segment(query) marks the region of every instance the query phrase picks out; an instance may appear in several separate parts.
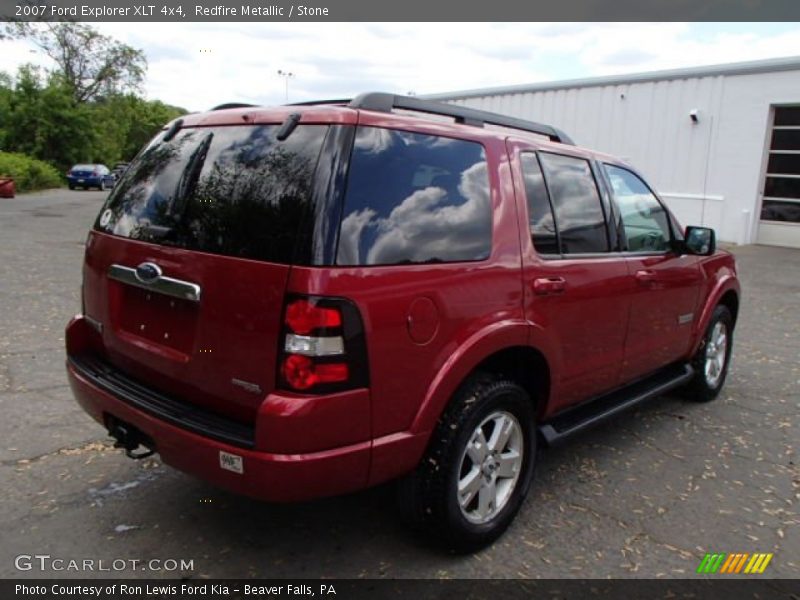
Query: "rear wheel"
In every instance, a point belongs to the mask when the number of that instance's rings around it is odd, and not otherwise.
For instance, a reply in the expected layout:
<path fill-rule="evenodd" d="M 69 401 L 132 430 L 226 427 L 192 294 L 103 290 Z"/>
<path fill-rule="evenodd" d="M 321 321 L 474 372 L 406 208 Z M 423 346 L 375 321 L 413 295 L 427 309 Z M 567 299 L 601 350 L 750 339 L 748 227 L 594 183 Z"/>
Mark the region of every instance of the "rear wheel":
<path fill-rule="evenodd" d="M 723 305 L 718 305 L 715 309 L 707 328 L 702 342 L 692 362 L 695 373 L 692 379 L 683 390 L 684 396 L 693 401 L 702 402 L 710 401 L 717 397 L 723 386 L 727 375 L 732 347 L 733 335 L 733 318 L 729 309 Z"/>
<path fill-rule="evenodd" d="M 400 507 L 406 519 L 455 552 L 471 552 L 489 544 L 504 532 L 518 511 L 530 487 L 536 456 L 535 418 L 532 403 L 526 391 L 513 382 L 481 375 L 469 381 L 456 395 L 441 419 L 432 437 L 429 449 L 415 472 L 400 483 Z"/>

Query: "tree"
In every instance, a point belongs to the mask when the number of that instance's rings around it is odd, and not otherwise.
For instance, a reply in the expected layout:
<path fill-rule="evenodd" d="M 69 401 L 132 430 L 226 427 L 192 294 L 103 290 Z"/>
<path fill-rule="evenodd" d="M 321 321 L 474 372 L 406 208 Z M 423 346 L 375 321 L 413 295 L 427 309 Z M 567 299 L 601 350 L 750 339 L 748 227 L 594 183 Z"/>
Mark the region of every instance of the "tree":
<path fill-rule="evenodd" d="M 57 70 L 77 103 L 83 103 L 112 94 L 138 91 L 144 78 L 147 63 L 143 52 L 104 35 L 87 25 L 74 22 L 44 23 L 14 22 L 6 30 L 12 38 L 30 40 L 57 64 Z"/>
<path fill-rule="evenodd" d="M 20 68 L 12 93 L 8 99 L 7 113 L 8 119 L 2 123 L 3 135 L 3 149 L 22 153 L 52 163 L 62 171 L 76 161 L 90 162 L 97 158 L 94 141 L 97 136 L 92 127 L 91 110 L 89 106 L 76 103 L 71 94 L 71 89 L 64 84 L 56 73 L 45 78 L 37 68 L 28 65 Z"/>

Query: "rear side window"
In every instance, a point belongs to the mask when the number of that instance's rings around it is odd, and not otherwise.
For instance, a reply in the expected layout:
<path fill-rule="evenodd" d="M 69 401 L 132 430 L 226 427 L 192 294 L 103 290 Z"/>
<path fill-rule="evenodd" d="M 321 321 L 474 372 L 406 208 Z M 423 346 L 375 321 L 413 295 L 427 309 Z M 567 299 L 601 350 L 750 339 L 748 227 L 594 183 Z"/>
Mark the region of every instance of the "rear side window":
<path fill-rule="evenodd" d="M 609 251 L 609 246 L 606 225 L 599 192 L 588 161 L 580 158 L 541 152 L 539 155 L 550 192 L 561 246 L 561 254 L 580 253 L 596 253 Z"/>
<path fill-rule="evenodd" d="M 112 193 L 96 224 L 96 228 L 123 237 L 207 252 L 285 263 L 294 261 L 296 240 L 308 240 L 313 227 L 312 186 L 317 160 L 328 126 L 302 124 L 282 143 L 275 139 L 276 125 L 264 126 L 239 126 L 184 129 L 166 143 L 161 133 L 130 166 Z"/>
<path fill-rule="evenodd" d="M 485 151 L 481 144 L 448 138 L 372 127 L 358 127 L 351 159 L 337 254 L 337 265 L 388 265 L 482 260 L 490 255 L 492 227 L 489 184 Z"/>
<path fill-rule="evenodd" d="M 526 152 L 521 154 L 521 162 L 528 208 L 530 234 L 537 252 L 544 254 L 559 254 L 559 249 L 557 233 L 550 202 L 542 171 L 535 153 Z"/>

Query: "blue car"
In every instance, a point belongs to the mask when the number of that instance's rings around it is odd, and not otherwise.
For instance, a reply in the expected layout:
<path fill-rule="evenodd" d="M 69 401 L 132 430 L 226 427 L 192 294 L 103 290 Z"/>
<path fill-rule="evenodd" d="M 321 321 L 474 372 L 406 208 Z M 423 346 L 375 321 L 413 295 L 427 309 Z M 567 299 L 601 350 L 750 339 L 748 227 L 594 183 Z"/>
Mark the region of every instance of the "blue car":
<path fill-rule="evenodd" d="M 116 181 L 109 168 L 102 164 L 77 164 L 70 169 L 67 174 L 67 178 L 69 189 L 72 190 L 79 188 L 87 189 L 95 187 L 101 190 L 111 189 L 114 185 Z"/>

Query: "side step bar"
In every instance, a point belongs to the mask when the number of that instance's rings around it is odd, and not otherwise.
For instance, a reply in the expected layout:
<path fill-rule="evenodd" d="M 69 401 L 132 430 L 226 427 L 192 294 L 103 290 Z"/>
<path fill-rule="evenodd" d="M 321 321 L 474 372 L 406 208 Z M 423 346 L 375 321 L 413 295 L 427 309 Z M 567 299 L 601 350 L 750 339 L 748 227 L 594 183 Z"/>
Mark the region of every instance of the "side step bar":
<path fill-rule="evenodd" d="M 547 444 L 552 446 L 609 418 L 653 398 L 661 395 L 689 381 L 695 372 L 689 364 L 681 364 L 668 367 L 645 379 L 583 403 L 559 413 L 539 427 L 539 431 Z"/>

